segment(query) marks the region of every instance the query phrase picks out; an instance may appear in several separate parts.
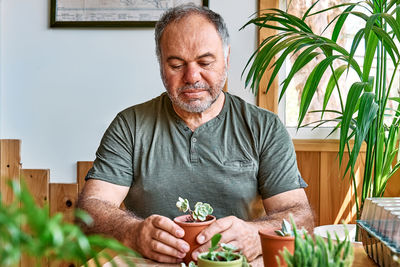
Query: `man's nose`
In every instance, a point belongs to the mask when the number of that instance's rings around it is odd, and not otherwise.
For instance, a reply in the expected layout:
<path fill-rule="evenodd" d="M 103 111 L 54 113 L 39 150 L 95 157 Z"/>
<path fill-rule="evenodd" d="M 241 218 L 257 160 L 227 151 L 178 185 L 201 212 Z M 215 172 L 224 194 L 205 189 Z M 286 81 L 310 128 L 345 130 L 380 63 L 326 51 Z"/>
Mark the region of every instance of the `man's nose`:
<path fill-rule="evenodd" d="M 193 84 L 194 84 L 200 81 L 201 79 L 201 71 L 200 67 L 195 64 L 191 63 L 192 64 L 188 64 L 186 68 L 184 78 L 186 83 Z"/>

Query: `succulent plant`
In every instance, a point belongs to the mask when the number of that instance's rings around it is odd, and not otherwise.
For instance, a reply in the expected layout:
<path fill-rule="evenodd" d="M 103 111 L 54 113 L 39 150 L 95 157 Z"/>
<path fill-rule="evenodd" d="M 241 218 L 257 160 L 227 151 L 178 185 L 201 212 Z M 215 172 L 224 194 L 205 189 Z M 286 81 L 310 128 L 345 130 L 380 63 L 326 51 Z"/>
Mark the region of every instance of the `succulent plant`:
<path fill-rule="evenodd" d="M 294 236 L 294 235 L 291 224 L 287 221 L 288 220 L 283 219 L 282 224 L 282 228 L 279 230 L 275 230 L 275 233 L 280 236 Z"/>
<path fill-rule="evenodd" d="M 208 215 L 212 214 L 213 210 L 213 209 L 210 204 L 206 203 L 198 202 L 196 203 L 193 212 L 190 208 L 189 201 L 180 197 L 179 196 L 177 204 L 176 205 L 179 210 L 183 212 L 189 212 L 194 222 L 195 221 L 205 221 Z"/>
<path fill-rule="evenodd" d="M 297 231 L 293 219 L 291 219 L 295 240 L 295 250 L 293 255 L 285 248 L 282 254 L 287 266 L 294 267 L 318 267 L 316 266 L 334 267 L 339 266 L 344 267 L 351 266 L 353 259 L 353 248 L 351 243 L 349 240 L 349 236 L 346 228 L 346 238 L 342 241 L 340 241 L 338 236 L 335 232 L 336 242 L 333 241 L 331 236 L 328 232 L 328 239 L 326 242 L 322 237 L 315 235 L 315 242 L 308 233 L 304 231 Z M 277 260 L 280 267 L 280 260 L 277 256 Z"/>
<path fill-rule="evenodd" d="M 221 233 L 216 233 L 211 239 L 211 246 L 207 254 L 203 254 L 199 256 L 200 258 L 212 261 L 226 262 L 238 260 L 241 256 L 243 260 L 242 263 L 242 267 L 246 267 L 250 266 L 247 261 L 246 257 L 242 255 L 242 253 L 237 251 L 238 249 L 232 245 L 223 243 L 218 244 L 222 237 Z M 187 267 L 193 267 L 197 266 L 192 260 Z M 183 264 L 180 266 L 184 267 L 187 265 Z"/>

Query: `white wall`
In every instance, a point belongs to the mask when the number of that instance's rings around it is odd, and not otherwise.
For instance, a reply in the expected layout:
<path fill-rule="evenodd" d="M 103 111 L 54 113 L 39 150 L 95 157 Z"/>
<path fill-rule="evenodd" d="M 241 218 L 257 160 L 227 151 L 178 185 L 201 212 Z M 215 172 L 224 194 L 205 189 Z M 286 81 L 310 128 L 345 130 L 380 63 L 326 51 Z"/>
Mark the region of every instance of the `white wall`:
<path fill-rule="evenodd" d="M 153 29 L 128 28 L 100 29 L 59 29 L 49 28 L 49 1 L 37 0 L 0 0 L 0 84 L 0 138 L 22 139 L 22 168 L 50 168 L 51 182 L 76 183 L 76 160 L 94 160 L 96 150 L 104 131 L 117 112 L 127 107 L 155 97 L 164 91 L 159 74 L 158 65 L 154 52 Z M 235 0 L 210 0 L 210 8 L 220 13 L 225 19 L 230 31 L 232 44 L 229 83 L 230 91 L 254 103 L 254 98 L 249 91 L 243 89 L 244 82 L 240 78 L 241 71 L 255 47 L 256 39 L 255 28 L 250 28 L 239 32 L 238 30 L 256 10 L 256 0 L 247 1 Z"/>

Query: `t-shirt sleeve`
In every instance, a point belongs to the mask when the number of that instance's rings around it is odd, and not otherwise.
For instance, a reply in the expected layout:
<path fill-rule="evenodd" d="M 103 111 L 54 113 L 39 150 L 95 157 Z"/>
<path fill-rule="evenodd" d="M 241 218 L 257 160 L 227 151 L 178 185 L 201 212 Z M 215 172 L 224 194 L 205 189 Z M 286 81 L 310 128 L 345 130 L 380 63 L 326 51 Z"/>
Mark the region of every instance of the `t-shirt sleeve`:
<path fill-rule="evenodd" d="M 125 117 L 119 113 L 107 129 L 102 139 L 99 147 L 96 153 L 96 158 L 92 167 L 89 171 L 85 179 L 96 179 L 101 180 L 115 184 L 125 186 L 130 186 L 133 182 L 133 141 L 134 143 L 132 132 Z"/>
<path fill-rule="evenodd" d="M 263 199 L 291 190 L 306 187 L 307 185 L 302 178 L 298 170 L 295 151 L 292 141 L 285 127 L 276 115 L 271 118 L 271 123 L 267 128 L 263 142 L 260 155 L 258 184 L 260 193 Z"/>

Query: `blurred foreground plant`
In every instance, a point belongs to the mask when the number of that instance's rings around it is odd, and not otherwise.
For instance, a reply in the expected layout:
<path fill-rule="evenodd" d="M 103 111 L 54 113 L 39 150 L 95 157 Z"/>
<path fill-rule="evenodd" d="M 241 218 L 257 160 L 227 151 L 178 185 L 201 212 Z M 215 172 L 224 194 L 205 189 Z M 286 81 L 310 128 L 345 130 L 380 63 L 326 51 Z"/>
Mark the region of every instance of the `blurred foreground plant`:
<path fill-rule="evenodd" d="M 317 235 L 314 236 L 315 240 L 307 233 L 304 231 L 297 231 L 296 226 L 292 218 L 291 218 L 293 230 L 295 238 L 295 250 L 292 256 L 285 246 L 283 253 L 282 254 L 288 267 L 316 267 L 320 266 L 329 267 L 338 267 L 336 266 L 346 267 L 351 266 L 353 261 L 353 248 L 351 243 L 349 240 L 349 235 L 347 229 L 345 229 L 346 233 L 346 238 L 342 241 L 340 241 L 338 236 L 335 231 L 336 241 L 335 243 L 332 239 L 328 231 L 327 243 L 323 238 Z M 280 266 L 280 260 L 278 256 L 277 260 Z"/>
<path fill-rule="evenodd" d="M 63 215 L 59 213 L 52 216 L 49 215 L 48 205 L 43 208 L 38 206 L 24 184 L 21 185 L 15 181 L 9 183 L 14 193 L 14 201 L 9 205 L 2 203 L 0 194 L 0 266 L 13 266 L 19 263 L 22 253 L 39 260 L 45 258 L 53 260 L 63 260 L 74 261 L 81 265 L 87 266 L 88 259 L 92 258 L 97 266 L 101 266 L 99 260 L 104 259 L 111 260 L 112 256 L 107 252 L 104 249 L 118 253 L 121 257 L 130 267 L 134 264 L 128 261 L 127 256 L 138 256 L 140 255 L 115 240 L 97 235 L 86 236 L 78 226 L 63 222 Z M 90 224 L 92 221 L 91 217 L 82 211 L 77 211 L 76 216 L 86 224 Z M 112 261 L 112 266 L 117 266 Z"/>

